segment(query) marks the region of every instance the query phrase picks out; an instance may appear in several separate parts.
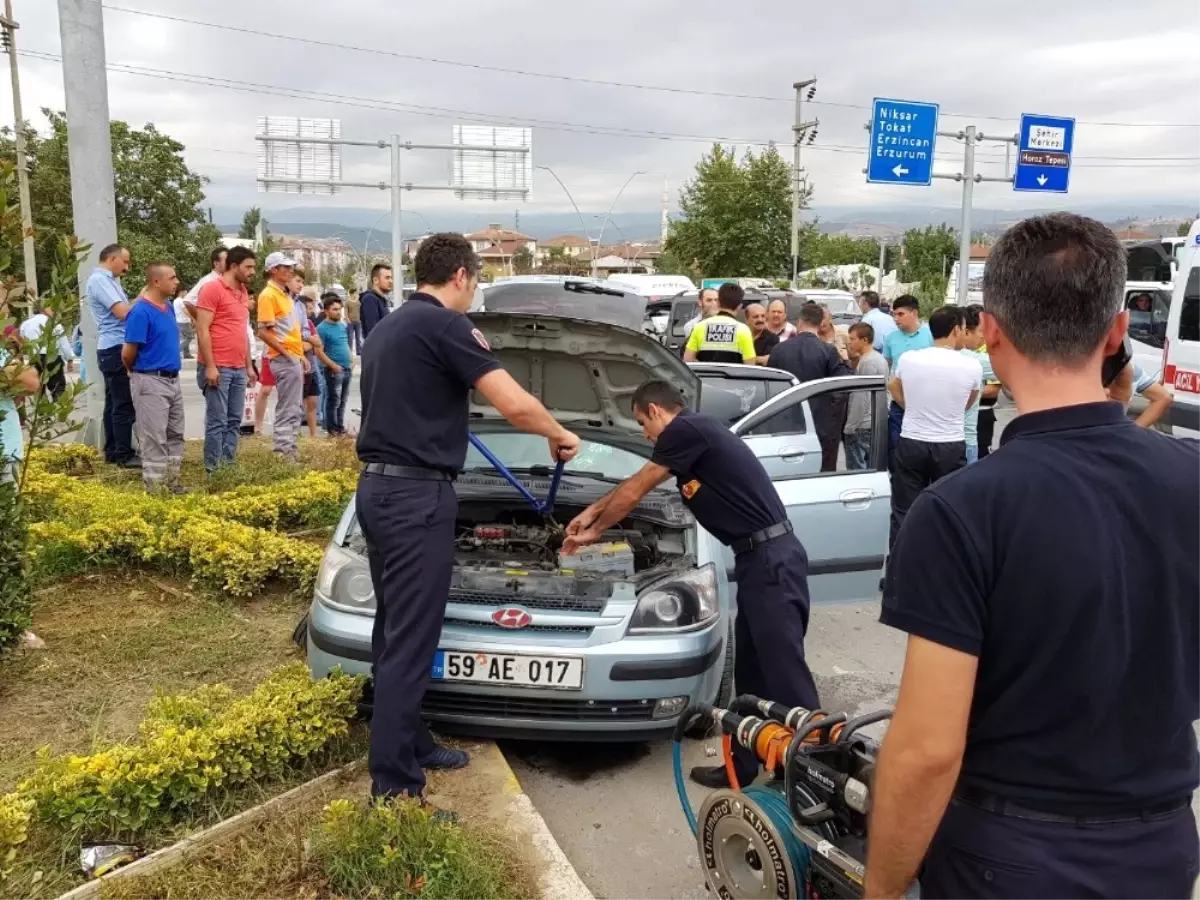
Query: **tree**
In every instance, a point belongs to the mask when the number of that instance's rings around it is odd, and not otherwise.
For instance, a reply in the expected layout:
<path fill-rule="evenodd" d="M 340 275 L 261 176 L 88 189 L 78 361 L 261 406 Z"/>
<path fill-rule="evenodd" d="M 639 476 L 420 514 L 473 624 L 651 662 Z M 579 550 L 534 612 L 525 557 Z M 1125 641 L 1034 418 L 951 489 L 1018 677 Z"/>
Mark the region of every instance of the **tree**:
<path fill-rule="evenodd" d="M 680 191 L 681 218 L 672 222 L 663 255 L 671 262 L 690 265 L 700 277 L 773 276 L 788 272 L 790 261 L 791 194 L 792 170 L 773 146 L 758 154 L 748 150 L 739 163 L 733 150 L 716 143 L 697 163 L 695 176 Z M 800 200 L 803 208 L 811 192 L 807 187 Z"/>
<path fill-rule="evenodd" d="M 943 285 L 953 263 L 958 257 L 958 233 L 943 223 L 937 226 L 927 226 L 922 229 L 910 229 L 905 233 L 900 278 L 902 282 L 919 282 L 928 290 L 940 280 Z"/>
<path fill-rule="evenodd" d="M 832 235 L 821 233 L 817 222 L 803 224 L 800 230 L 799 245 L 799 253 L 802 269 L 808 269 L 826 266 L 859 265 L 878 266 L 879 242 L 868 238 L 855 238 L 844 235 Z"/>
<path fill-rule="evenodd" d="M 266 223 L 262 221 L 262 216 L 261 209 L 255 206 L 250 208 L 244 213 L 242 223 L 238 233 L 238 237 L 244 239 L 255 239 L 257 236 L 257 230 L 260 223 L 264 225 L 264 234 L 266 231 Z"/>
<path fill-rule="evenodd" d="M 1192 224 L 1194 220 L 1186 220 L 1181 222 L 1177 229 L 1176 236 L 1186 237 L 1189 232 Z"/>
<path fill-rule="evenodd" d="M 18 639 L 30 623 L 31 593 L 25 496 L 31 453 L 80 426 L 71 419 L 77 396 L 87 387 L 82 383 L 69 385 L 56 400 L 45 393 L 52 366 L 62 364 L 57 339 L 70 333 L 64 322 L 78 310 L 78 264 L 89 248 L 66 236 L 53 247 L 53 254 L 39 257 L 48 267 L 49 277 L 39 282 L 43 287 L 36 305 L 57 327 L 45 327 L 37 340 L 23 340 L 15 329 L 18 321 L 33 312 L 31 301 L 23 292 L 23 263 L 18 263 L 23 234 L 14 163 L 0 159 L 0 396 L 21 396 L 27 432 L 15 479 L 0 478 L 0 653 Z M 12 457 L 16 448 L 0 447 L 0 459 Z M 36 390 L 28 392 L 27 378 L 36 372 Z M 31 362 L 45 358 L 47 365 L 38 371 Z"/>
<path fill-rule="evenodd" d="M 219 231 L 208 222 L 202 208 L 206 178 L 190 170 L 183 157 L 184 145 L 157 130 L 152 123 L 138 130 L 121 121 L 112 121 L 111 130 L 118 240 L 129 248 L 135 265 L 130 277 L 140 285 L 140 267 L 160 259 L 174 265 L 183 284 L 192 283 L 210 270 L 209 254 L 220 238 Z M 26 127 L 31 200 L 37 247 L 39 284 L 49 282 L 59 243 L 74 233 L 70 186 L 67 127 L 65 113 L 43 110 L 50 128 L 44 136 Z M 0 159 L 13 160 L 16 152 L 11 128 L 0 131 Z M 19 245 L 16 258 L 24 263 Z"/>
<path fill-rule="evenodd" d="M 530 274 L 533 270 L 533 256 L 528 248 L 522 247 L 513 253 L 511 259 L 511 266 L 514 274 Z"/>

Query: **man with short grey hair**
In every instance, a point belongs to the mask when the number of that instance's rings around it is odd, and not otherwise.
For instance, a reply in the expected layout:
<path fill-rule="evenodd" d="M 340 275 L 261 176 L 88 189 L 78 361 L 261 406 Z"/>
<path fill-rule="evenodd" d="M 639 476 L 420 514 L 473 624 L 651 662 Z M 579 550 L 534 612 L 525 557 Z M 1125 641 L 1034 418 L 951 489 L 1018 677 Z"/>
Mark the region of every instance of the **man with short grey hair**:
<path fill-rule="evenodd" d="M 1200 569 L 1200 445 L 1138 428 L 1106 394 L 1101 372 L 1125 338 L 1129 315 L 1121 309 L 1126 275 L 1126 252 L 1111 230 L 1090 218 L 1060 213 L 1024 220 L 1008 230 L 992 248 L 983 277 L 982 330 L 994 372 L 1014 397 L 1019 413 L 992 454 L 925 489 L 910 508 L 888 562 L 881 621 L 909 633 L 898 702 L 882 747 L 872 798 L 871 845 L 864 896 L 901 897 L 921 867 L 921 897 L 1192 897 L 1200 853 L 1191 800 L 1200 771 L 1194 723 L 1200 715 Z M 1137 710 L 1136 738 L 1130 735 L 1130 710 Z"/>

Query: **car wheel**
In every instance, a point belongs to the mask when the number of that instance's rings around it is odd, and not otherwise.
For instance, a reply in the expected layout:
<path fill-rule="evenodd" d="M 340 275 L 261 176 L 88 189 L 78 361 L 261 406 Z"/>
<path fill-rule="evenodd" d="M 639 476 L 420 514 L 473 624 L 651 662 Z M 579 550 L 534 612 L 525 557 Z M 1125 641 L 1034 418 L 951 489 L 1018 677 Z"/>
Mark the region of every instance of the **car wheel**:
<path fill-rule="evenodd" d="M 307 649 L 307 634 L 308 630 L 309 614 L 306 612 L 293 631 L 292 638 L 293 642 L 305 653 Z"/>
<path fill-rule="evenodd" d="M 716 696 L 713 701 L 714 706 L 726 708 L 733 698 L 733 687 L 735 650 L 734 643 L 734 624 L 731 618 L 729 623 L 725 648 L 721 681 Z M 701 721 L 690 727 L 685 731 L 685 735 L 690 738 L 699 740 L 708 737 L 715 729 L 715 723 L 709 719 Z"/>

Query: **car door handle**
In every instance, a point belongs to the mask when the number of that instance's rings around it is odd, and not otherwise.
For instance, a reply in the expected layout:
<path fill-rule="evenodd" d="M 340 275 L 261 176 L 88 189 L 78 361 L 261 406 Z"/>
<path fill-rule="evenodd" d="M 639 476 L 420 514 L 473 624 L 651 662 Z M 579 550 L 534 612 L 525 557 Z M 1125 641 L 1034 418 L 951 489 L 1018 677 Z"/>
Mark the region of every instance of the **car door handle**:
<path fill-rule="evenodd" d="M 803 447 L 785 447 L 780 449 L 778 456 L 783 459 L 797 459 L 801 458 L 805 455 L 806 451 Z"/>
<path fill-rule="evenodd" d="M 857 490 L 848 490 L 843 492 L 839 495 L 839 499 L 844 506 L 851 507 L 865 507 L 878 496 L 874 490 L 866 489 L 859 489 Z"/>

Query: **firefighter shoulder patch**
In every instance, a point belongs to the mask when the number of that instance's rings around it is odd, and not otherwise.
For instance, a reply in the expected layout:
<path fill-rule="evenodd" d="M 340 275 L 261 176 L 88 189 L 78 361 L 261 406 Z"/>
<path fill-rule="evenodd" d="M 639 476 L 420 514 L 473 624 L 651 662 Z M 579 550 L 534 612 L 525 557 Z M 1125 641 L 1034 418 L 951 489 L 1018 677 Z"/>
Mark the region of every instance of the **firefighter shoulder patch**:
<path fill-rule="evenodd" d="M 472 329 L 471 334 L 475 341 L 485 350 L 490 352 L 490 345 L 485 337 L 479 329 Z"/>
<path fill-rule="evenodd" d="M 689 481 L 681 486 L 681 493 L 684 499 L 690 500 L 697 492 L 701 486 L 700 482 L 694 479 Z"/>

